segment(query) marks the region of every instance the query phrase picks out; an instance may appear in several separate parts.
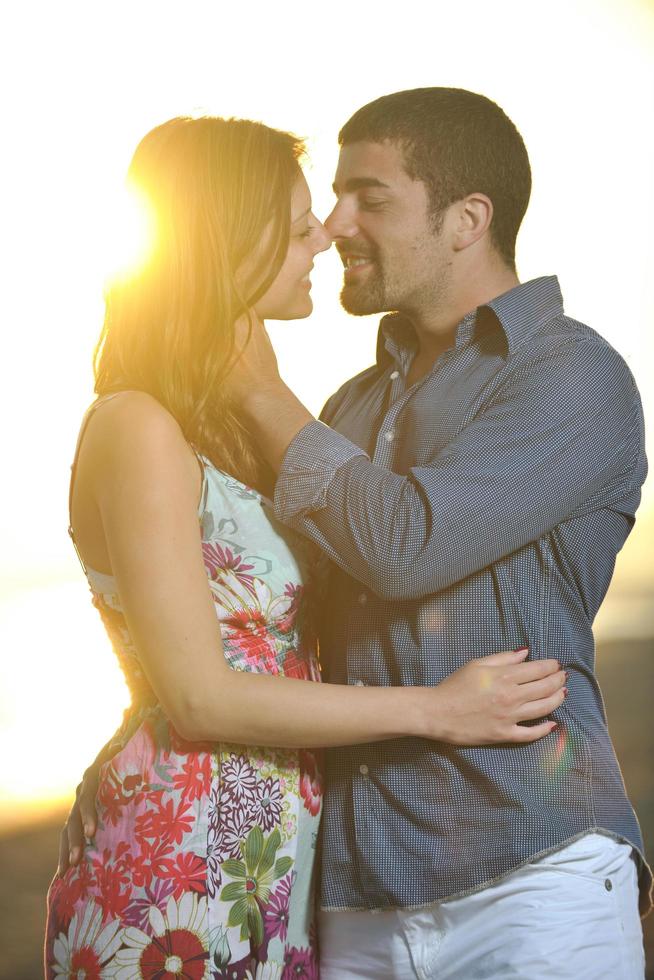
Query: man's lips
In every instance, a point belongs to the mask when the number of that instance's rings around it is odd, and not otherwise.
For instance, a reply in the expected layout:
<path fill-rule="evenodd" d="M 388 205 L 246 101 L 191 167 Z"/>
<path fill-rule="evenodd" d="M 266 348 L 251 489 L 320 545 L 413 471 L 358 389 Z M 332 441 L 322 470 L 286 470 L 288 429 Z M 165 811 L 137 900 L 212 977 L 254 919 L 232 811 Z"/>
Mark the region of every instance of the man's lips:
<path fill-rule="evenodd" d="M 344 276 L 346 280 L 354 279 L 361 275 L 365 270 L 371 267 L 374 261 L 372 257 L 368 255 L 364 255 L 353 253 L 340 253 L 344 266 Z"/>

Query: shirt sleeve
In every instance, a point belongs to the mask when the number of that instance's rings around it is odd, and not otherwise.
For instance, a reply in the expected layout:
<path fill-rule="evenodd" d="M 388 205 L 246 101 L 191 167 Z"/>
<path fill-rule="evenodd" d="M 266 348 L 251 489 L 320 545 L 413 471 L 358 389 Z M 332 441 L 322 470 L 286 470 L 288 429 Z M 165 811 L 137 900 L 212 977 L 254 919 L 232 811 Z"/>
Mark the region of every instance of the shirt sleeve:
<path fill-rule="evenodd" d="M 361 449 L 321 422 L 310 422 L 290 444 L 275 490 L 276 516 L 316 542 L 340 567 L 383 598 L 412 599 L 441 590 L 544 535 L 560 523 L 593 510 L 610 507 L 633 516 L 646 470 L 641 406 L 631 373 L 615 350 L 595 342 L 573 343 L 515 370 L 470 424 L 426 466 L 413 468 L 403 477 L 373 463 Z"/>

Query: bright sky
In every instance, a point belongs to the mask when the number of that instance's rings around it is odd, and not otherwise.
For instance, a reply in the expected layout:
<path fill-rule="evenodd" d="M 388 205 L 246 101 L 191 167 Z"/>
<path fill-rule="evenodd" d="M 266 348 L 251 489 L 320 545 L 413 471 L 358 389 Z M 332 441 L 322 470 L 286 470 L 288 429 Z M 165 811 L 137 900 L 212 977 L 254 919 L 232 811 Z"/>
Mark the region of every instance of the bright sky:
<path fill-rule="evenodd" d="M 0 744 L 0 822 L 5 818 L 29 800 L 64 795 L 117 722 L 125 697 L 66 535 L 68 470 L 81 413 L 92 397 L 90 356 L 102 319 L 101 284 L 116 248 L 116 217 L 123 176 L 136 143 L 150 127 L 174 115 L 202 112 L 255 118 L 307 136 L 311 155 L 308 177 L 319 216 L 329 212 L 338 128 L 357 107 L 383 93 L 422 85 L 449 84 L 482 92 L 501 104 L 524 135 L 534 171 L 534 191 L 517 250 L 520 278 L 558 273 L 569 313 L 601 331 L 627 359 L 638 381 L 649 418 L 654 414 L 652 247 L 654 148 L 654 12 L 642 0 L 553 0 L 537 9 L 521 0 L 463 0 L 446 6 L 407 0 L 391 14 L 378 2 L 342 0 L 320 5 L 290 0 L 232 5 L 201 0 L 47 4 L 25 0 L 0 16 L 0 81 L 5 99 L 0 183 L 3 361 L 0 395 L 5 463 L 0 522 Z M 350 319 L 337 304 L 341 262 L 331 253 L 319 259 L 313 278 L 316 311 L 311 320 L 272 327 L 285 377 L 314 411 L 344 379 L 372 362 L 377 318 Z M 649 488 L 637 531 L 621 559 L 613 604 L 600 622 L 600 634 L 642 629 L 652 581 L 650 556 L 654 538 L 654 492 Z"/>

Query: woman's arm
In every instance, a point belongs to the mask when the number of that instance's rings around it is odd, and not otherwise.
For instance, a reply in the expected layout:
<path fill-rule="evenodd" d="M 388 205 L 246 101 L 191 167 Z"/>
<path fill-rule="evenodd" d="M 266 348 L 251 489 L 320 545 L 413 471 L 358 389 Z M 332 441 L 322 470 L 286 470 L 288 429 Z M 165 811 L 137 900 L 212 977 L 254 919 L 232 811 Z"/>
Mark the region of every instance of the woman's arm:
<path fill-rule="evenodd" d="M 232 671 L 225 662 L 219 628 L 202 560 L 196 507 L 200 489 L 197 462 L 173 419 L 147 395 L 135 395 L 108 402 L 89 428 L 85 445 L 87 486 L 78 486 L 78 491 L 91 493 L 97 507 L 126 619 L 151 683 L 178 732 L 188 739 L 237 741 L 247 744 L 299 746 L 336 745 L 415 735 L 463 744 L 535 741 L 556 727 L 552 720 L 524 728 L 519 722 L 544 717 L 563 702 L 565 677 L 554 660 L 523 663 L 528 650 L 500 653 L 473 660 L 434 688 L 365 688 L 331 685 Z M 111 756 L 110 741 L 87 770 L 60 840 L 59 874 L 80 860 L 85 836 L 93 837 L 96 827 L 95 797 L 100 764 Z"/>
<path fill-rule="evenodd" d="M 129 630 L 151 685 L 175 728 L 187 739 L 292 747 L 336 746 L 412 735 L 467 744 L 497 741 L 531 741 L 551 731 L 552 721 L 524 729 L 517 722 L 546 715 L 561 703 L 563 676 L 553 660 L 520 666 L 515 654 L 473 661 L 435 688 L 364 688 L 314 683 L 290 678 L 233 671 L 225 661 L 218 620 L 203 564 L 197 506 L 200 488 L 198 465 L 175 420 L 153 399 L 137 392 L 105 404 L 88 427 L 86 451 L 92 454 L 90 489 L 100 517 L 110 562 Z"/>

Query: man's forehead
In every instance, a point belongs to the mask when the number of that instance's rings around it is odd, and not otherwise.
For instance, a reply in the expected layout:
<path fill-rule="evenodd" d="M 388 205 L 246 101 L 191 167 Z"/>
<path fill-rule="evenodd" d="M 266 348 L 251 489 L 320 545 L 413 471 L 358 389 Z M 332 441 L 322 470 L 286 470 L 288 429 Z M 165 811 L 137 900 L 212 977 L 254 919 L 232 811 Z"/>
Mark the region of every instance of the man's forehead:
<path fill-rule="evenodd" d="M 410 180 L 404 168 L 404 157 L 402 149 L 398 144 L 389 141 L 379 142 L 360 141 L 345 145 L 341 148 L 333 187 L 341 192 L 355 190 L 365 186 L 390 187 L 399 183 Z"/>

